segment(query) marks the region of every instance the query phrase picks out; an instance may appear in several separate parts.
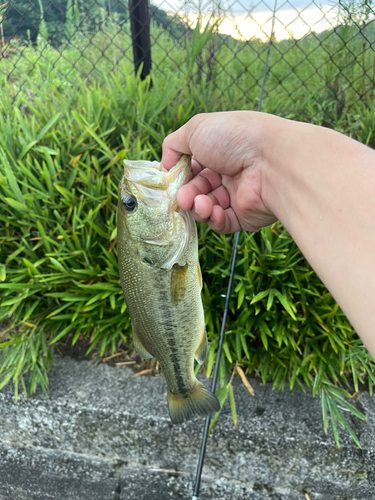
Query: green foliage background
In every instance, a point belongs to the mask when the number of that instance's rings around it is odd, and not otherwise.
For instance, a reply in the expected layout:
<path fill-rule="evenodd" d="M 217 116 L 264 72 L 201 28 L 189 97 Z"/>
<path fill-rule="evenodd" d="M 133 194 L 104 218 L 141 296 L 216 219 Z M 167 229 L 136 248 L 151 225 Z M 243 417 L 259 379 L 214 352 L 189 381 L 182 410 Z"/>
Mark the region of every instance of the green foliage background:
<path fill-rule="evenodd" d="M 129 13 L 127 0 L 84 0 L 80 1 L 68 0 L 18 0 L 12 0 L 0 6 L 0 10 L 3 14 L 3 26 L 4 38 L 7 43 L 15 38 L 23 42 L 30 40 L 34 45 L 41 30 L 41 21 L 45 23 L 47 30 L 47 39 L 54 47 L 60 47 L 64 43 L 71 43 L 72 32 L 69 25 L 73 18 L 77 21 L 73 31 L 84 32 L 92 36 L 101 29 L 106 20 L 116 17 L 117 30 L 121 30 L 121 25 L 128 21 Z M 150 5 L 150 18 L 156 25 L 161 27 L 168 32 L 175 38 L 181 38 L 188 30 L 188 26 L 177 18 L 170 18 L 165 11 L 153 5 Z"/>
<path fill-rule="evenodd" d="M 78 60 L 72 69 L 66 58 L 58 58 L 45 30 L 35 47 L 27 46 L 20 66 L 12 67 L 12 58 L 18 61 L 20 48 L 8 59 L 0 61 L 0 70 L 6 74 L 13 68 L 10 78 L 1 85 L 0 120 L 0 321 L 8 318 L 19 328 L 0 331 L 0 388 L 12 381 L 17 395 L 20 384 L 25 393 L 34 393 L 38 384 L 46 391 L 54 344 L 64 337 L 75 343 L 85 337 L 101 356 L 114 352 L 130 340 L 131 329 L 119 282 L 116 251 L 116 210 L 117 188 L 124 158 L 160 159 L 162 139 L 196 113 L 232 109 L 252 109 L 256 108 L 265 55 L 265 44 L 254 40 L 251 50 L 230 59 L 231 51 L 238 50 L 239 43 L 231 40 L 220 48 L 227 70 L 224 74 L 220 65 L 211 59 L 212 43 L 219 43 L 212 30 L 207 28 L 201 34 L 196 29 L 184 47 L 174 44 L 167 32 L 157 32 L 173 58 L 163 64 L 163 74 L 156 68 L 152 75 L 153 87 L 133 76 L 131 64 L 111 47 L 107 57 L 97 61 L 94 75 L 87 77 L 89 60 L 81 57 L 78 47 L 84 35 L 79 34 L 69 50 L 70 61 Z M 341 423 L 359 444 L 350 426 L 351 415 L 366 418 L 347 399 L 350 390 L 358 391 L 361 383 L 366 383 L 371 393 L 375 377 L 375 364 L 333 299 L 282 226 L 278 223 L 255 234 L 243 233 L 240 242 L 220 375 L 221 382 L 220 399 L 228 396 L 235 419 L 234 393 L 226 375 L 237 363 L 279 388 L 296 386 L 321 396 L 324 428 L 328 427 L 328 415 L 338 444 L 337 422 Z M 365 81 L 367 98 L 359 102 L 353 86 L 346 86 L 347 78 L 331 77 L 332 67 L 344 61 L 340 72 L 361 76 L 362 66 L 348 67 L 340 40 L 327 37 L 323 40 L 332 55 L 328 58 L 315 38 L 308 40 L 315 64 L 325 67 L 325 78 L 317 74 L 295 93 L 298 77 L 307 79 L 312 65 L 291 42 L 276 44 L 271 55 L 267 87 L 272 90 L 266 94 L 263 110 L 291 118 L 330 125 L 367 144 L 373 141 L 375 111 L 369 82 Z M 204 224 L 199 229 L 201 262 L 205 284 L 203 294 L 207 328 L 211 343 L 205 369 L 207 376 L 211 373 L 216 351 L 233 242 L 232 237 L 213 234 Z M 352 37 L 354 26 L 343 26 L 341 35 L 351 41 L 353 54 L 357 49 L 358 37 Z M 96 35 L 103 45 L 117 27 L 111 20 L 106 27 L 106 33 Z M 129 44 L 129 32 L 124 29 L 119 47 Z M 155 48 L 153 56 L 156 63 L 163 61 L 163 52 Z M 240 57 L 244 64 L 252 62 L 252 73 L 243 73 Z M 284 85 L 275 87 L 275 75 L 282 79 Z M 202 59 L 210 73 L 200 73 Z M 364 64 L 372 64 L 370 50 Z M 290 75 L 290 63 L 299 69 Z M 70 80 L 64 79 L 68 67 L 71 71 Z M 117 61 L 115 71 L 111 71 L 113 59 Z M 178 73 L 172 60 L 180 63 Z M 344 416 L 343 410 L 348 410 L 349 420 Z"/>

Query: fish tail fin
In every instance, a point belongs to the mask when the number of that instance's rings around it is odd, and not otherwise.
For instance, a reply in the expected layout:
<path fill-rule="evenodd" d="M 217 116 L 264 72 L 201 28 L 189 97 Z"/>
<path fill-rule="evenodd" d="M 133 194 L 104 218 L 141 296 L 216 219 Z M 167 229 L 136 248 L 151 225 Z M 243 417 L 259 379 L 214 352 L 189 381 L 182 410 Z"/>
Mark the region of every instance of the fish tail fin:
<path fill-rule="evenodd" d="M 197 380 L 196 381 L 191 391 L 187 396 L 178 394 L 172 394 L 168 389 L 168 403 L 170 418 L 174 424 L 181 423 L 193 417 L 194 415 L 205 416 L 211 415 L 220 410 L 220 404 L 217 398 L 213 393 Z"/>

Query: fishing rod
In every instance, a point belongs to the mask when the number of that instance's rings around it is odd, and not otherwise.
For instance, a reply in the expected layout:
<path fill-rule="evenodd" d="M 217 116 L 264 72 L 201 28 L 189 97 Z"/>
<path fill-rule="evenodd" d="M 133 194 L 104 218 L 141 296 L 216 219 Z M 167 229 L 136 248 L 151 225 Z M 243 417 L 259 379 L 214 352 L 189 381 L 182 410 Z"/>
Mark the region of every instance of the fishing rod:
<path fill-rule="evenodd" d="M 228 283 L 221 327 L 215 366 L 211 387 L 211 391 L 215 393 L 216 386 L 219 369 L 220 361 L 224 339 L 225 329 L 233 280 L 238 246 L 240 236 L 240 232 L 236 232 L 231 259 L 229 280 Z M 207 441 L 211 417 L 207 415 L 205 422 L 201 445 L 200 453 L 197 470 L 193 495 L 192 500 L 198 500 L 199 496 L 200 485 L 203 467 Z M 271 46 L 273 37 L 275 18 L 277 7 L 277 0 L 275 0 L 272 21 L 271 33 L 269 39 L 263 75 L 257 111 L 261 111 L 261 108 L 266 77 Z"/>

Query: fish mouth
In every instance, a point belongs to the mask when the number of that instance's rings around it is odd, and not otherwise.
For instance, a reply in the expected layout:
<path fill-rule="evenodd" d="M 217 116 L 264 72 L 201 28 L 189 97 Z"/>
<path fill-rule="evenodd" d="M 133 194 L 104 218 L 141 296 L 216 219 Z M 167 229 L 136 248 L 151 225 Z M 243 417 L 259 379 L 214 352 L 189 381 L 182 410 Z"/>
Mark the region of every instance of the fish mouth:
<path fill-rule="evenodd" d="M 151 162 L 136 160 L 137 161 L 124 160 L 124 175 L 128 182 L 143 186 L 150 189 L 163 190 L 168 190 L 168 185 L 167 172 L 164 168 L 161 163 L 155 161 Z"/>
<path fill-rule="evenodd" d="M 186 183 L 190 175 L 191 157 L 187 155 L 183 155 L 175 166 L 170 169 L 166 176 L 169 185 L 177 181 L 181 175 L 182 178 L 181 181 L 181 185 Z M 164 167 L 162 168 L 166 171 Z"/>
<path fill-rule="evenodd" d="M 161 163 L 154 161 L 155 162 L 150 162 L 139 160 L 134 161 L 124 160 L 124 176 L 129 182 L 138 184 L 148 188 L 155 189 L 168 190 L 171 184 L 175 182 L 180 176 L 183 177 L 181 185 L 186 182 L 190 173 L 190 166 L 191 160 L 189 155 L 183 155 L 178 163 L 168 171 L 164 167 Z M 186 170 L 186 175 L 180 175 Z"/>
<path fill-rule="evenodd" d="M 178 207 L 176 198 L 178 189 L 187 182 L 190 175 L 191 156 L 183 155 L 180 160 L 171 170 L 167 171 L 160 162 L 151 162 L 139 160 L 134 161 L 124 160 L 124 175 L 122 185 L 127 184 L 133 185 L 137 191 L 137 197 L 140 202 L 147 206 L 156 206 L 167 193 L 171 201 L 171 210 L 176 211 Z"/>

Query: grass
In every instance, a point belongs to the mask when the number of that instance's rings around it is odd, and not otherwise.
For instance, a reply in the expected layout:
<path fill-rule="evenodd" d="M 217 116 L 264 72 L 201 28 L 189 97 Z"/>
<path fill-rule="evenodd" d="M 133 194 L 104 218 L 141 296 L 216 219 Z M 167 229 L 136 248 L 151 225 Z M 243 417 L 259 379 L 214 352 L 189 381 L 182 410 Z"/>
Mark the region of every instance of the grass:
<path fill-rule="evenodd" d="M 9 57 L 0 61 L 0 73 L 6 75 L 1 84 L 0 123 L 0 320 L 9 319 L 18 329 L 0 332 L 0 387 L 13 382 L 16 396 L 20 388 L 27 394 L 34 393 L 38 385 L 48 392 L 48 370 L 53 362 L 54 345 L 65 338 L 74 344 L 83 339 L 102 356 L 112 355 L 130 341 L 131 329 L 119 282 L 116 251 L 116 210 L 117 188 L 124 158 L 160 159 L 162 139 L 198 112 L 256 108 L 267 45 L 255 40 L 247 45 L 230 39 L 218 47 L 221 62 L 212 60 L 212 45 L 222 41 L 211 28 L 199 34 L 198 29 L 184 45 L 154 27 L 153 36 L 159 36 L 159 46 L 154 48 L 153 86 L 136 78 L 122 48 L 129 46 L 129 31 L 110 19 L 97 34 L 79 33 L 62 53 L 41 38 L 36 47 L 15 45 Z M 338 422 L 344 427 L 360 447 L 350 423 L 351 416 L 366 419 L 347 399 L 366 384 L 371 394 L 375 378 L 375 363 L 339 308 L 283 227 L 278 223 L 255 234 L 241 234 L 220 374 L 219 396 L 222 402 L 228 397 L 236 424 L 235 396 L 227 372 L 241 374 L 241 367 L 280 389 L 297 387 L 321 398 L 324 430 L 330 423 L 339 446 Z M 329 125 L 367 144 L 373 145 L 375 111 L 372 99 L 358 100 L 356 80 L 363 92 L 363 60 L 349 62 L 361 43 L 353 34 L 356 26 L 348 26 L 338 38 L 328 34 L 303 40 L 275 43 L 271 53 L 263 110 L 300 120 Z M 204 368 L 207 377 L 212 373 L 229 270 L 233 237 L 214 234 L 203 224 L 199 228 L 201 262 L 205 284 L 203 298 L 210 348 Z M 371 71 L 372 50 L 365 53 L 365 72 Z M 370 96 L 373 84 L 365 80 L 365 96 Z M 346 56 L 342 36 L 352 49 Z"/>

